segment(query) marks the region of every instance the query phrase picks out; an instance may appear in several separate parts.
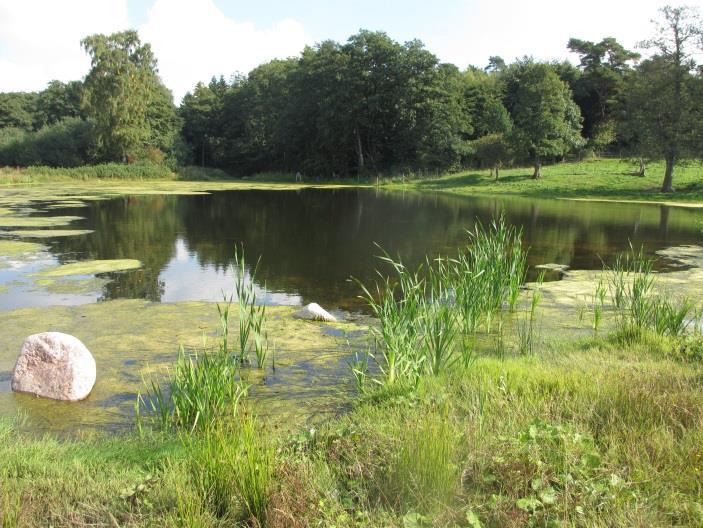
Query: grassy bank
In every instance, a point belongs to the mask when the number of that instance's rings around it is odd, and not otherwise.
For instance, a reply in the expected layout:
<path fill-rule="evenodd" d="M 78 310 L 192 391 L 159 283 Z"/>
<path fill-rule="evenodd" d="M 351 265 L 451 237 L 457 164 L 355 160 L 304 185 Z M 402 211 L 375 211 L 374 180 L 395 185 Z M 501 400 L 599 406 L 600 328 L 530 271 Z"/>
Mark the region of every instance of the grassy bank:
<path fill-rule="evenodd" d="M 32 184 L 79 181 L 85 182 L 92 181 L 217 181 L 231 179 L 227 174 L 218 169 L 189 166 L 173 170 L 167 166 L 147 163 L 126 164 L 114 163 L 106 163 L 97 165 L 63 168 L 36 166 L 21 168 L 0 168 L 0 184 Z"/>
<path fill-rule="evenodd" d="M 635 176 L 639 166 L 629 160 L 591 160 L 581 162 L 567 162 L 543 167 L 541 180 L 532 180 L 532 168 L 513 168 L 501 170 L 499 181 L 493 179 L 487 170 L 472 170 L 435 178 L 414 180 L 395 177 L 386 181 L 387 187 L 439 191 L 460 194 L 504 194 L 540 198 L 560 198 L 670 202 L 703 202 L 703 165 L 698 161 L 677 166 L 674 178 L 675 193 L 660 193 L 664 170 L 663 162 L 650 163 L 645 177 Z"/>
<path fill-rule="evenodd" d="M 206 442 L 152 434 L 124 438 L 59 441 L 48 438 L 31 440 L 5 423 L 0 430 L 0 518 L 3 526 L 224 526 L 236 522 L 272 526 L 660 526 L 699 526 L 703 520 L 703 389 L 699 366 L 662 357 L 672 344 L 658 339 L 653 351 L 650 343 L 626 345 L 605 341 L 547 347 L 532 357 L 481 357 L 469 368 L 459 366 L 437 377 L 426 378 L 416 392 L 386 391 L 364 401 L 350 414 L 319 430 L 283 438 L 263 425 L 240 420 L 236 427 L 208 434 Z"/>
<path fill-rule="evenodd" d="M 602 160 L 566 162 L 543 167 L 543 179 L 536 181 L 531 179 L 532 169 L 523 167 L 500 170 L 500 179 L 496 181 L 487 170 L 470 170 L 428 178 L 404 175 L 328 180 L 304 176 L 303 182 L 296 182 L 294 174 L 282 173 L 263 173 L 237 180 L 218 169 L 195 167 L 183 167 L 173 171 L 167 167 L 147 164 L 109 164 L 71 168 L 30 167 L 22 169 L 0 168 L 0 184 L 24 184 L 79 181 L 86 182 L 110 181 L 117 184 L 121 181 L 188 182 L 230 182 L 248 187 L 264 185 L 268 188 L 299 186 L 381 186 L 385 188 L 426 191 L 436 191 L 457 194 L 511 195 L 540 198 L 554 198 L 695 204 L 703 201 L 703 165 L 698 161 L 683 163 L 677 166 L 674 179 L 675 194 L 660 193 L 664 169 L 663 161 L 650 163 L 645 177 L 635 176 L 638 165 L 629 160 Z"/>

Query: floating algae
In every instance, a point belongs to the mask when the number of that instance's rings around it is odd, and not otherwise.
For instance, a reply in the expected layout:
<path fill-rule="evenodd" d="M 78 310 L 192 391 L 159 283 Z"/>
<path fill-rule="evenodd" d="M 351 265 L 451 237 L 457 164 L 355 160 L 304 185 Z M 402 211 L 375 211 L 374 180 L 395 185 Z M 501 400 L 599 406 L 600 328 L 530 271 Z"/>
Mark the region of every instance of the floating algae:
<path fill-rule="evenodd" d="M 0 240 L 0 258 L 16 258 L 25 255 L 38 253 L 45 248 L 41 244 L 26 242 L 11 240 Z"/>
<path fill-rule="evenodd" d="M 6 234 L 22 238 L 43 238 L 68 237 L 85 235 L 95 232 L 92 230 L 79 230 L 57 229 L 39 229 L 35 230 L 15 230 L 6 232 Z"/>
<path fill-rule="evenodd" d="M 52 294 L 65 294 L 84 295 L 94 293 L 99 293 L 110 281 L 103 278 L 94 277 L 86 279 L 76 279 L 72 277 L 61 279 L 42 279 L 36 280 L 34 284 L 38 287 Z"/>
<path fill-rule="evenodd" d="M 0 216 L 0 227 L 34 227 L 38 228 L 67 225 L 74 221 L 84 219 L 83 217 L 71 216 L 39 217 L 33 217 L 23 216 L 19 217 L 15 216 Z"/>
<path fill-rule="evenodd" d="M 27 416 L 27 427 L 36 430 L 51 430 L 58 433 L 71 433 L 83 428 L 129 428 L 133 426 L 136 394 L 144 391 L 144 380 L 154 380 L 165 383 L 181 346 L 189 352 L 217 347 L 219 323 L 215 304 L 203 302 L 155 303 L 138 300 L 120 300 L 71 307 L 61 306 L 33 308 L 4 312 L 0 318 L 0 416 L 12 416 L 21 411 Z M 267 307 L 269 339 L 275 343 L 275 371 L 269 358 L 265 369 L 245 367 L 242 374 L 250 386 L 249 404 L 268 421 L 291 427 L 335 413 L 348 404 L 352 385 L 347 364 L 353 352 L 346 344 L 348 338 L 354 344 L 354 336 L 334 337 L 325 332 L 322 325 L 307 324 L 291 317 L 296 307 Z M 69 405 L 10 393 L 9 376 L 25 336 L 47 330 L 61 331 L 74 335 L 83 341 L 95 357 L 98 370 L 96 386 L 87 400 Z M 233 316 L 230 327 L 238 327 L 237 318 Z M 353 333 L 361 329 L 361 325 L 352 325 Z"/>
<path fill-rule="evenodd" d="M 132 259 L 115 259 L 111 260 L 90 260 L 61 265 L 47 270 L 41 271 L 35 275 L 49 278 L 54 277 L 62 277 L 74 275 L 90 275 L 113 272 L 134 270 L 142 267 L 141 261 Z"/>

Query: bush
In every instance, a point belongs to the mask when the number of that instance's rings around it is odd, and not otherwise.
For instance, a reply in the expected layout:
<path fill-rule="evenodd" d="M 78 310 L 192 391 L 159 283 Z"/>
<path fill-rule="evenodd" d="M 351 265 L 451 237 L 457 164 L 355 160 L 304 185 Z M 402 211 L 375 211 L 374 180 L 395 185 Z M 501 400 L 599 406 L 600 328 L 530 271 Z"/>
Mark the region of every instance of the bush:
<path fill-rule="evenodd" d="M 31 166 L 23 170 L 21 174 L 34 178 L 53 178 L 60 177 L 84 180 L 97 179 L 136 180 L 153 180 L 172 179 L 174 175 L 168 167 L 141 162 L 133 164 L 109 163 L 94 165 L 87 165 L 76 167 L 57 168 L 42 166 Z"/>
<path fill-rule="evenodd" d="M 92 123 L 78 118 L 68 118 L 51 125 L 46 126 L 35 132 L 29 132 L 14 128 L 0 129 L 0 165 L 13 166 L 25 166 L 42 165 L 53 167 L 74 167 L 88 163 L 94 146 L 94 135 Z"/>

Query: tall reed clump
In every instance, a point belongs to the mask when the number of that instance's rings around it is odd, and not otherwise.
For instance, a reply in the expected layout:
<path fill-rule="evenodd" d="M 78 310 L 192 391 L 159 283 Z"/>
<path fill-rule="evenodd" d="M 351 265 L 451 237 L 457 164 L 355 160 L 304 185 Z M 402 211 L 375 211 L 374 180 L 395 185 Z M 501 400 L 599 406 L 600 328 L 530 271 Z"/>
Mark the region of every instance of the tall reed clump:
<path fill-rule="evenodd" d="M 269 349 L 268 337 L 265 329 L 266 315 L 266 305 L 258 304 L 255 289 L 255 278 L 258 271 L 259 262 L 248 272 L 250 280 L 247 280 L 247 268 L 244 254 L 235 248 L 235 294 L 237 298 L 239 318 L 239 362 L 244 363 L 249 361 L 250 338 L 253 342 L 253 347 L 257 365 L 260 369 L 264 367 Z"/>
<path fill-rule="evenodd" d="M 190 431 L 208 429 L 221 420 L 232 419 L 236 416 L 240 400 L 246 395 L 246 388 L 239 379 L 238 367 L 228 355 L 222 353 L 222 349 L 189 354 L 181 346 L 168 388 L 165 392 L 156 380 L 151 381 L 144 397 L 138 395 L 138 407 L 145 407 L 148 413 L 155 415 L 161 428 L 165 430 Z M 138 426 L 141 427 L 141 416 L 137 414 Z"/>
<path fill-rule="evenodd" d="M 230 320 L 232 311 L 233 297 L 224 296 L 224 302 L 217 305 L 221 335 L 217 348 L 187 354 L 181 346 L 174 368 L 172 377 L 165 391 L 155 379 L 150 382 L 144 398 L 139 394 L 136 406 L 138 427 L 142 427 L 139 409 L 143 408 L 156 417 L 162 429 L 189 430 L 205 430 L 222 421 L 235 418 L 240 401 L 247 391 L 241 380 L 241 368 L 247 363 L 250 349 L 248 342 L 252 339 L 258 367 L 263 369 L 269 348 L 265 327 L 266 321 L 266 306 L 256 304 L 254 285 L 258 264 L 247 274 L 246 263 L 243 253 L 235 250 L 236 271 L 235 276 L 235 292 L 237 296 L 239 319 L 239 349 L 234 351 L 230 343 Z"/>
<path fill-rule="evenodd" d="M 645 330 L 652 331 L 659 335 L 677 337 L 683 335 L 694 322 L 695 305 L 689 298 L 671 299 L 658 294 L 655 290 L 656 282 L 651 260 L 644 257 L 642 249 L 636 251 L 630 245 L 630 251 L 617 257 L 612 268 L 604 270 L 609 274 L 609 288 L 613 304 L 622 329 L 627 335 L 636 335 Z"/>
<path fill-rule="evenodd" d="M 541 301 L 542 295 L 541 288 L 544 281 L 544 272 L 541 272 L 530 296 L 530 305 L 524 316 L 517 321 L 518 346 L 520 354 L 533 354 L 539 337 L 539 328 L 538 307 Z"/>
<path fill-rule="evenodd" d="M 399 383 L 416 386 L 422 374 L 427 373 L 437 375 L 460 359 L 466 365 L 471 363 L 476 333 L 480 330 L 491 332 L 493 320 L 507 310 L 514 310 L 526 272 L 526 254 L 522 247 L 522 232 L 507 224 L 502 216 L 485 227 L 479 223 L 473 231 L 468 232 L 469 244 L 458 252 L 456 258 L 439 258 L 411 272 L 400 260 L 395 260 L 385 254 L 380 259 L 392 269 L 390 277 L 378 272 L 380 278 L 373 291 L 361 283 L 363 297 L 380 323 L 371 330 L 376 352 L 369 355 L 377 365 L 382 377 L 375 382 L 388 386 Z M 358 387 L 365 387 L 367 361 L 357 359 L 352 368 Z M 499 320 L 499 333 L 503 329 Z"/>

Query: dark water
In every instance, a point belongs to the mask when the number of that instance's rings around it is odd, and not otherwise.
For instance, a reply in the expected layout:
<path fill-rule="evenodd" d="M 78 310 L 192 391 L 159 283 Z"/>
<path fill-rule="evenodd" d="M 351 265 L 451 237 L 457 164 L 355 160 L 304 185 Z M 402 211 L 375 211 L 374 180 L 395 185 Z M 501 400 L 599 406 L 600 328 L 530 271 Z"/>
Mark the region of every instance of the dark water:
<path fill-rule="evenodd" d="M 412 265 L 420 263 L 426 255 L 451 254 L 466 241 L 466 230 L 472 228 L 478 219 L 484 223 L 503 211 L 509 223 L 522 226 L 531 264 L 558 263 L 581 269 L 596 269 L 630 245 L 643 246 L 648 254 L 673 245 L 702 243 L 703 210 L 661 206 L 512 198 L 468 197 L 393 193 L 370 190 L 307 190 L 295 191 L 228 191 L 196 196 L 132 196 L 92 203 L 86 208 L 53 210 L 51 214 L 84 216 L 85 220 L 72 224 L 71 228 L 95 230 L 91 235 L 44 240 L 53 256 L 60 262 L 89 259 L 135 258 L 144 263 L 142 270 L 117 274 L 97 294 L 52 294 L 12 288 L 0 297 L 0 310 L 23 306 L 78 303 L 124 298 L 136 298 L 165 302 L 184 300 L 219 300 L 222 290 L 231 291 L 231 268 L 234 245 L 243 244 L 248 258 L 261 257 L 259 281 L 267 287 L 266 301 L 273 304 L 319 303 L 332 308 L 359 309 L 358 286 L 348 279 L 373 280 L 380 246 Z M 1 270 L 0 282 L 11 283 L 21 271 Z"/>

